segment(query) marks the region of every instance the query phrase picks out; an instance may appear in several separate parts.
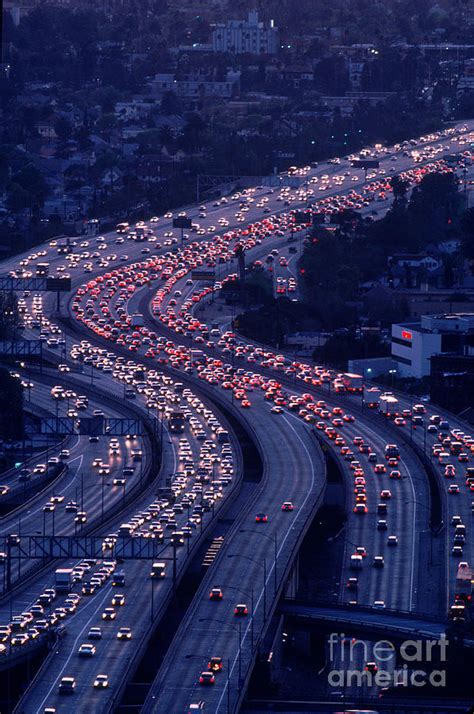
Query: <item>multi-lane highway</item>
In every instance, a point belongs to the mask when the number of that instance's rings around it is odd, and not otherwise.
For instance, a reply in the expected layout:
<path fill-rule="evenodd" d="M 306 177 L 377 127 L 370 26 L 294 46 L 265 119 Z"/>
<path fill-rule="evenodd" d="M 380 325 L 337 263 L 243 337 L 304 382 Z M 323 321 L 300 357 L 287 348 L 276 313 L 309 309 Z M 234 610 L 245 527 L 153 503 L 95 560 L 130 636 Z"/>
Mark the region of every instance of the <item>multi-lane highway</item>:
<path fill-rule="evenodd" d="M 162 562 L 176 560 L 181 574 L 197 546 L 200 533 L 233 497 L 241 470 L 238 446 L 218 406 L 242 420 L 261 452 L 264 474 L 251 503 L 234 516 L 224 545 L 197 592 L 151 688 L 143 711 L 183 712 L 193 701 L 204 700 L 209 711 L 234 710 L 244 691 L 257 647 L 281 592 L 297 582 L 291 567 L 298 546 L 325 493 L 325 469 L 315 428 L 340 460 L 347 490 L 346 546 L 340 601 L 408 611 L 423 611 L 431 607 L 420 587 L 419 571 L 426 566 L 419 536 L 428 531 L 430 491 L 427 472 L 407 439 L 398 439 L 395 425 L 331 392 L 332 372 L 244 340 L 229 329 L 232 316 L 223 314 L 208 325 L 201 310 L 237 271 L 235 248 L 245 248 L 246 258 L 273 267 L 275 295 L 287 292 L 299 297 L 294 265 L 305 233 L 293 225 L 291 210 L 309 206 L 326 216 L 348 207 L 375 212 L 390 206 L 389 176 L 396 171 L 416 183 L 426 171 L 450 170 L 440 158 L 447 152 L 462 151 L 469 139 L 463 126 L 404 145 L 370 152 L 380 160 L 380 169 L 366 178 L 343 160 L 303 170 L 272 188 L 262 186 L 186 211 L 196 225 L 183 244 L 173 230 L 171 214 L 119 233 L 77 239 L 70 253 L 58 253 L 56 243 L 4 262 L 4 272 L 26 277 L 47 261 L 49 275 L 70 275 L 74 292 L 57 310 L 55 296 L 24 295 L 20 303 L 27 337 L 43 340 L 45 356 L 55 368 L 36 380 L 31 397 L 40 407 L 78 419 L 78 395 L 89 395 L 88 413 L 99 410 L 111 417 L 139 409 L 144 417 L 161 419 L 161 470 L 157 482 L 143 475 L 157 468 L 144 446 L 138 468 L 131 469 L 139 443 L 103 436 L 97 444 L 78 436 L 66 458 L 68 472 L 21 510 L 21 532 L 73 533 L 78 510 L 105 540 L 104 556 L 89 563 L 69 562 L 78 574 L 74 589 L 80 598 L 75 606 L 56 594 L 53 607 L 68 629 L 20 702 L 18 711 L 66 710 L 70 705 L 59 689 L 73 691 L 75 710 L 111 711 L 146 639 L 162 615 L 174 587 L 169 571 L 157 581 L 150 576 L 151 561 L 133 561 L 123 564 L 126 584 L 112 586 L 117 565 L 110 548 L 128 523 L 130 536 L 163 539 Z M 11 613 L 27 613 L 52 582 L 54 564 L 12 595 L 0 616 L 6 624 Z M 102 529 L 101 524 L 124 497 L 123 469 L 129 467 L 125 484 L 146 490 Z M 456 560 L 450 555 L 452 534 L 446 525 L 446 606 L 454 598 Z M 410 438 L 427 449 L 437 434 L 418 429 Z M 468 523 L 470 502 L 463 491 L 458 500 L 462 521 Z M 193 269 L 214 270 L 214 284 L 193 278 Z M 441 489 L 447 520 L 455 516 L 452 496 Z M 82 591 L 97 570 L 103 572 L 92 595 Z M 387 462 L 385 450 L 390 442 L 399 445 L 393 463 Z M 0 522 L 1 533 L 11 533 L 19 520 Z M 216 676 L 207 667 L 212 657 L 221 658 Z M 67 515 L 63 504 L 75 501 L 75 516 Z M 156 484 L 167 485 L 168 493 L 157 496 Z"/>

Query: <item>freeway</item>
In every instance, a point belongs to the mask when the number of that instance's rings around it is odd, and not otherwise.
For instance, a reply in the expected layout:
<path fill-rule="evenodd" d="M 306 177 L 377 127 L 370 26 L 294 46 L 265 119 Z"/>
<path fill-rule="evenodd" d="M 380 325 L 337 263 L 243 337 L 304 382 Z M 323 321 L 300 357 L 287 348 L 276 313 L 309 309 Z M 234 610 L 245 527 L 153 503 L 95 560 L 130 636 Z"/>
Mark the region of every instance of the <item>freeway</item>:
<path fill-rule="evenodd" d="M 278 541 L 272 539 L 273 528 L 277 529 L 279 523 L 286 518 L 286 523 L 290 519 L 299 525 L 294 534 L 288 533 L 281 540 L 277 549 L 277 558 L 273 561 L 282 561 L 285 565 L 286 549 L 292 545 L 291 534 L 297 540 L 301 535 L 302 527 L 307 521 L 307 515 L 304 508 L 312 509 L 323 491 L 324 483 L 322 479 L 322 472 L 315 471 L 313 462 L 318 460 L 318 450 L 316 444 L 310 434 L 310 426 L 292 413 L 288 412 L 275 416 L 278 412 L 272 413 L 266 401 L 266 397 L 259 394 L 253 397 L 250 405 L 250 410 L 246 415 L 246 419 L 265 448 L 265 472 L 272 476 L 265 479 L 266 491 L 271 494 L 271 498 L 262 491 L 260 503 L 263 509 L 267 510 L 266 503 L 271 506 L 272 516 L 266 526 L 270 526 L 267 530 L 268 537 L 259 538 L 258 546 L 252 541 L 257 537 L 257 533 L 249 538 L 247 534 L 241 534 L 239 540 L 234 533 L 231 543 L 239 543 L 238 553 L 245 553 L 240 547 L 241 541 L 250 541 L 253 545 L 244 546 L 251 549 L 252 553 L 256 552 L 259 556 L 259 566 L 268 559 L 268 564 L 272 562 L 271 550 L 280 539 L 275 535 Z M 86 262 L 82 264 L 85 272 L 92 274 L 91 278 L 96 274 L 106 270 L 110 273 L 112 264 L 127 266 L 132 265 L 132 281 L 134 285 L 140 287 L 139 283 L 143 279 L 137 275 L 144 270 L 136 262 L 138 254 L 142 254 L 142 262 L 149 259 L 143 257 L 149 255 L 151 248 L 141 248 L 139 243 L 131 244 L 130 255 L 124 255 L 119 258 L 115 253 L 109 253 L 110 248 L 114 250 L 113 245 L 120 239 L 116 238 L 113 242 L 110 236 L 102 241 L 98 241 L 98 250 L 92 252 L 83 249 L 80 260 L 87 261 L 92 260 L 91 266 Z M 414 554 L 413 546 L 417 534 L 410 524 L 415 521 L 416 501 L 413 490 L 412 492 L 414 499 L 411 507 L 405 501 L 406 489 L 414 487 L 413 483 L 416 479 L 410 466 L 405 465 L 401 468 L 406 470 L 406 485 L 403 479 L 400 485 L 401 496 L 397 494 L 395 513 L 394 527 L 406 529 L 410 534 L 397 550 L 397 554 L 409 553 Z M 247 220 L 257 220 L 259 213 L 256 209 L 263 207 L 265 213 L 271 213 L 272 208 L 278 208 L 277 204 L 278 200 L 288 205 L 300 203 L 305 204 L 310 197 L 309 191 L 304 192 L 298 197 L 285 196 L 280 194 L 269 198 L 265 189 L 261 189 L 255 192 L 255 196 L 266 196 L 268 201 L 258 201 L 263 205 L 257 206 L 241 206 L 242 212 L 234 217 L 237 223 L 241 223 Z M 78 358 L 82 359 L 87 364 L 91 364 L 91 377 L 98 366 L 105 371 L 104 366 L 108 368 L 107 361 L 111 361 L 110 368 L 111 372 L 120 372 L 113 363 L 114 358 L 109 356 L 107 351 L 100 356 L 92 346 L 77 346 L 73 345 L 72 350 Z M 230 225 L 232 206 L 221 203 L 206 211 L 200 210 L 201 214 L 206 213 L 206 231 L 212 234 L 216 230 L 210 222 L 213 218 L 217 218 L 217 212 L 223 214 L 227 211 L 228 219 L 221 215 L 228 225 L 220 224 L 224 227 Z M 405 597 L 409 598 L 407 607 L 413 606 L 413 577 L 412 573 L 407 574 L 411 587 L 406 587 L 405 577 L 399 564 L 396 578 L 398 586 L 396 598 Z M 39 328 L 35 326 L 35 321 L 33 318 L 28 325 L 34 335 L 36 329 L 44 330 L 44 335 L 48 347 L 53 351 L 59 347 L 51 325 L 41 320 Z M 237 659 L 241 668 L 246 663 L 241 661 L 244 655 L 236 659 L 231 656 L 236 652 L 237 633 L 238 627 L 233 626 L 232 634 L 228 633 L 226 639 L 228 651 L 232 655 L 228 658 L 233 661 L 232 672 L 235 673 Z M 63 266 L 61 257 L 54 256 L 51 260 L 51 269 L 55 266 L 58 270 L 58 274 L 62 274 L 65 270 L 73 270 L 80 266 L 80 261 L 67 260 Z M 374 447 L 380 450 L 385 446 L 386 441 L 380 437 L 379 428 L 375 429 L 369 425 L 365 425 L 367 434 L 373 442 Z M 106 324 L 109 302 L 113 308 L 117 307 L 114 296 L 114 292 L 101 299 L 100 307 L 104 317 L 97 316 L 98 321 L 102 320 Z M 328 194 L 336 193 L 323 177 L 326 169 L 321 168 L 314 172 L 307 172 L 308 181 L 315 178 L 323 184 Z M 252 578 L 256 579 L 255 573 L 251 574 L 252 568 L 241 564 L 239 581 L 241 585 L 245 575 L 245 583 L 252 583 Z M 296 507 L 289 517 L 287 512 L 281 512 L 279 500 L 285 500 L 291 497 L 295 501 Z M 403 170 L 413 157 L 396 158 L 400 163 L 396 165 Z M 171 370 L 181 367 L 180 360 L 175 357 L 174 362 L 172 358 L 170 370 L 175 376 L 178 375 Z M 176 244 L 176 238 L 163 236 L 164 242 L 159 249 L 167 247 L 167 240 L 171 241 L 168 245 Z M 47 298 L 45 302 L 47 311 L 50 315 L 54 310 L 51 299 Z M 353 185 L 355 189 L 364 183 L 359 176 L 354 175 Z M 375 594 L 379 595 L 379 591 L 370 586 L 367 592 L 367 597 L 371 597 Z M 367 519 L 366 538 L 370 537 L 373 526 L 368 524 L 371 519 Z M 260 601 L 263 596 L 270 598 L 270 592 L 266 593 L 267 578 L 265 578 L 265 587 L 261 593 Z M 370 497 L 375 500 L 376 495 L 374 484 L 371 483 Z M 439 147 L 449 139 L 443 138 L 440 142 L 432 141 L 433 146 Z M 35 258 L 25 258 L 27 262 L 24 268 L 34 264 Z M 229 398 L 233 403 L 236 394 L 236 389 L 232 388 Z M 195 668 L 193 664 L 192 671 L 193 683 L 192 687 L 194 691 L 195 681 Z M 85 306 L 85 311 L 92 310 L 93 315 L 95 311 L 93 305 Z M 234 574 L 235 567 L 231 567 L 228 575 L 229 579 Z M 392 161 L 394 156 L 382 157 L 383 161 Z M 223 558 L 219 558 L 219 576 L 221 571 Z M 128 301 L 126 297 L 118 307 L 122 308 Z M 272 577 L 272 570 L 269 564 L 268 580 Z M 214 633 L 210 630 L 209 635 L 212 642 L 214 642 Z M 241 654 L 246 636 L 248 641 L 248 634 L 244 634 L 244 641 L 241 645 Z M 117 394 L 117 384 L 111 387 Z M 256 615 L 259 608 L 259 602 L 254 610 Z M 160 224 L 162 228 L 166 228 L 166 221 Z M 140 345 L 132 351 L 140 352 Z M 201 638 L 200 645 L 208 644 Z M 76 287 L 79 282 L 76 278 L 73 282 Z M 417 465 L 414 472 L 419 473 L 419 466 Z M 399 563 L 402 562 L 403 555 L 399 555 Z M 420 488 L 427 488 L 422 484 L 420 478 Z M 245 588 L 248 594 L 249 587 L 245 584 Z M 106 283 L 112 279 L 106 276 Z M 209 381 L 215 378 L 211 373 Z M 424 146 L 429 146 L 428 142 L 423 142 Z M 118 349 L 114 349 L 110 354 L 114 354 Z M 242 522 L 247 522 L 242 514 Z M 258 390 L 262 386 L 254 385 Z M 231 261 L 230 254 L 226 261 Z M 219 371 L 214 369 L 214 376 Z M 349 432 L 353 439 L 354 432 Z M 233 368 L 229 374 L 232 378 Z M 245 400 L 241 398 L 242 407 Z M 433 155 L 426 158 L 432 160 Z M 134 293 L 136 288 L 128 292 Z M 419 493 L 423 498 L 423 490 Z M 85 249 L 90 246 L 80 246 Z M 168 262 L 173 259 L 168 256 Z M 407 462 L 407 456 L 402 460 Z M 115 317 L 119 317 L 118 310 Z M 343 183 L 337 180 L 336 184 Z M 242 213 L 249 214 L 244 217 Z M 281 572 L 285 572 L 284 566 Z M 271 602 L 274 603 L 274 595 Z M 210 603 L 206 602 L 207 608 Z M 163 278 L 156 277 L 155 280 Z M 281 546 L 281 553 L 278 551 Z M 227 576 L 227 571 L 223 570 Z M 415 567 L 413 559 L 413 568 Z"/>

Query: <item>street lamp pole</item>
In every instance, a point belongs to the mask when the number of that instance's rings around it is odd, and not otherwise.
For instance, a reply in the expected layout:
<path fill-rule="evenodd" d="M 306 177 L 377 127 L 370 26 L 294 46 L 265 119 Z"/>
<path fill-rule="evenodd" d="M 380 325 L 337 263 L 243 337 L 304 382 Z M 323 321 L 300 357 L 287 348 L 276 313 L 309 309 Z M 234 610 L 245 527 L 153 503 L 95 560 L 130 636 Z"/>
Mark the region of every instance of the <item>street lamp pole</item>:
<path fill-rule="evenodd" d="M 267 578 L 266 567 L 266 558 L 264 558 L 263 561 L 264 580 L 263 595 L 263 609 L 264 623 L 266 620 L 266 582 Z"/>

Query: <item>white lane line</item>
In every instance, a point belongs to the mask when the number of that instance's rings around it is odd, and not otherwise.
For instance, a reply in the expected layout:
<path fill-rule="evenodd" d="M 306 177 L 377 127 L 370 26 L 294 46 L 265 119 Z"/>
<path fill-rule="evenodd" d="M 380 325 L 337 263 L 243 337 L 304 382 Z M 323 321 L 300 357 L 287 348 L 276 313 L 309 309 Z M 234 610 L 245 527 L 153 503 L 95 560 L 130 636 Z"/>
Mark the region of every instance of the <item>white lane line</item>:
<path fill-rule="evenodd" d="M 303 509 L 312 493 L 315 481 L 315 476 L 314 465 L 306 445 L 296 430 L 291 424 L 284 414 L 282 417 L 294 434 L 296 438 L 301 444 L 308 458 L 308 461 L 311 467 L 311 484 L 303 501 L 293 519 L 293 525 L 298 515 Z M 264 586 L 261 590 L 254 607 L 254 616 L 263 597 L 263 593 L 270 578 L 276 563 L 274 563 L 267 574 L 267 578 Z M 226 680 L 223 690 L 216 707 L 215 714 L 218 713 L 227 689 L 228 683 Z M 294 528 L 288 528 L 287 532 L 283 539 L 277 552 L 278 557 L 285 544 L 288 537 Z M 237 652 L 230 668 L 229 676 L 230 681 L 240 653 Z M 252 618 L 251 618 L 242 636 L 241 643 L 243 644 L 251 626 Z"/>
<path fill-rule="evenodd" d="M 408 474 L 408 477 L 412 492 L 413 498 L 413 512 L 412 535 L 412 547 L 411 562 L 410 585 L 410 591 L 409 608 L 411 612 L 413 605 L 413 597 L 414 593 L 413 589 L 414 579 L 415 548 L 416 534 L 416 497 L 415 490 L 412 477 L 411 472 L 406 463 L 405 467 Z"/>
<path fill-rule="evenodd" d="M 61 490 L 67 489 L 72 482 L 73 482 L 82 466 L 83 458 L 84 458 L 82 454 L 67 462 L 69 464 L 79 459 L 79 465 L 76 470 L 74 474 L 71 475 L 67 482 L 61 484 Z M 22 522 L 22 526 L 43 509 L 43 505 L 41 505 L 36 508 L 32 510 L 26 512 L 26 516 Z M 0 533 L 3 533 L 9 530 L 10 526 L 8 526 L 0 530 Z"/>
<path fill-rule="evenodd" d="M 42 711 L 45 705 L 46 700 L 49 698 L 58 681 L 63 675 L 64 671 L 68 665 L 73 655 L 77 654 L 76 651 L 78 642 L 83 636 L 84 631 L 89 628 L 92 621 L 97 614 L 100 608 L 102 608 L 105 601 L 110 595 L 111 583 L 106 586 L 107 590 L 96 609 L 75 639 L 74 644 L 69 655 L 60 672 L 54 681 L 41 703 L 38 711 Z M 83 611 L 91 605 L 96 603 L 94 598 L 88 604 L 84 606 Z"/>

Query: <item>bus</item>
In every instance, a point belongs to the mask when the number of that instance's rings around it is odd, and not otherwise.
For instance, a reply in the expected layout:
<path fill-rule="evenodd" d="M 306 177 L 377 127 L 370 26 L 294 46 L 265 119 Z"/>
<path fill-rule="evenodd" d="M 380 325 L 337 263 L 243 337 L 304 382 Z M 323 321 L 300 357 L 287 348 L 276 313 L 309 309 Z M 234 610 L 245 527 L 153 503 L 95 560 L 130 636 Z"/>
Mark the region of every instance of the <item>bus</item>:
<path fill-rule="evenodd" d="M 185 424 L 185 414 L 181 411 L 174 411 L 170 413 L 168 420 L 168 427 L 172 433 L 183 433 Z"/>

